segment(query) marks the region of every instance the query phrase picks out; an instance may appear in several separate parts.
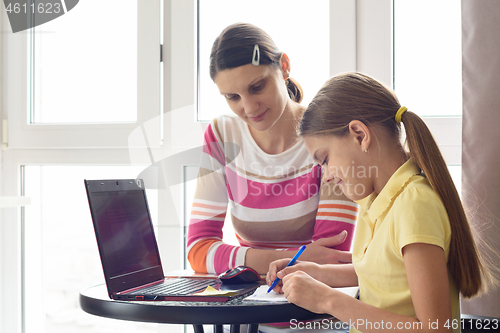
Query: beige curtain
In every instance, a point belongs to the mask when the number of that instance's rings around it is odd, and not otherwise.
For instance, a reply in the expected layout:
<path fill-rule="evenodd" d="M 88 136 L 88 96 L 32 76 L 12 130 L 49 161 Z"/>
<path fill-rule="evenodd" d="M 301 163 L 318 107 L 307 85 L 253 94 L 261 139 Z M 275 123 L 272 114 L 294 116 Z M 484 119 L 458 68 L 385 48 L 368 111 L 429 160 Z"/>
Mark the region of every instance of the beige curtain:
<path fill-rule="evenodd" d="M 472 217 L 471 221 L 477 232 L 478 240 L 482 239 L 493 245 L 494 251 L 485 252 L 499 268 L 498 255 L 500 251 L 500 0 L 462 0 L 463 99 L 462 180 L 462 194 L 465 205 Z M 500 290 L 496 290 L 469 301 L 462 300 L 461 312 L 465 314 L 500 318 Z"/>

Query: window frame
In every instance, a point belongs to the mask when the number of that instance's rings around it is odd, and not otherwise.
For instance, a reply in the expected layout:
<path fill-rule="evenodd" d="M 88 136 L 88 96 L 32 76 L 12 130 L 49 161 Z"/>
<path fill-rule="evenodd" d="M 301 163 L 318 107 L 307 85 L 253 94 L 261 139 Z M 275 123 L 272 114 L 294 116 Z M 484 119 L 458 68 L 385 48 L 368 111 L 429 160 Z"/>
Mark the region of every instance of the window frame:
<path fill-rule="evenodd" d="M 160 54 L 160 0 L 140 2 L 138 13 L 138 82 L 138 114 L 136 123 L 74 124 L 29 124 L 28 95 L 29 80 L 28 75 L 29 62 L 28 45 L 29 31 L 0 34 L 2 48 L 1 65 L 2 78 L 0 94 L 3 98 L 1 108 L 3 148 L 0 152 L 3 166 L 0 170 L 2 195 L 13 196 L 23 195 L 22 168 L 26 165 L 131 165 L 152 164 L 151 156 L 159 156 L 163 154 L 161 138 L 164 134 L 163 114 L 160 108 L 161 71 Z M 23 230 L 25 226 L 22 209 L 16 208 L 1 209 L 0 238 L 0 293 L 3 297 L 0 301 L 0 332 L 25 332 L 23 304 L 24 300 L 23 288 Z M 0 8 L 0 22 L 3 31 L 11 32 L 11 30 L 3 4 Z M 169 236 L 179 243 L 182 236 L 181 228 L 174 225 L 180 232 L 160 232 L 168 245 Z M 168 220 L 168 212 L 164 209 L 159 209 L 158 215 L 160 220 Z M 165 190 L 158 190 L 159 201 L 165 196 Z M 179 264 L 169 264 L 168 259 L 166 264 L 178 268 Z M 177 253 L 183 247 L 179 244 Z M 165 224 L 165 229 L 172 227 Z M 159 139 L 154 141 L 147 138 Z"/>
<path fill-rule="evenodd" d="M 160 110 L 160 22 L 159 18 L 160 0 L 152 1 L 138 2 L 138 34 L 137 57 L 138 65 L 137 72 L 138 78 L 137 121 L 128 123 L 52 124 L 40 123 L 30 123 L 30 117 L 28 108 L 29 92 L 29 48 L 30 29 L 16 34 L 10 33 L 4 35 L 5 43 L 8 47 L 4 48 L 5 60 L 9 65 L 5 72 L 6 80 L 9 84 L 3 87 L 8 97 L 3 117 L 9 121 L 8 147 L 16 149 L 31 149 L 72 148 L 129 147 L 128 136 L 130 132 L 148 120 L 161 115 Z M 6 19 L 3 25 L 4 31 L 11 31 Z M 156 142 L 154 146 L 160 146 L 162 142 Z M 156 14 L 158 19 L 150 19 Z"/>
<path fill-rule="evenodd" d="M 145 80 L 158 80 L 160 88 L 152 93 L 159 98 L 162 93 L 164 99 L 162 114 L 155 113 L 140 115 L 137 124 L 67 125 L 28 125 L 26 121 L 27 75 L 26 59 L 20 59 L 19 55 L 27 54 L 26 34 L 1 34 L 2 48 L 1 70 L 3 75 L 1 84 L 2 108 L 2 119 L 9 119 L 9 140 L 7 149 L 2 150 L 1 189 L 3 195 L 17 196 L 21 194 L 20 166 L 32 164 L 58 164 L 106 165 L 157 163 L 170 156 L 201 146 L 207 122 L 197 122 L 197 0 L 162 0 L 164 21 L 163 30 L 163 73 L 160 78 L 150 77 Z M 392 88 L 393 80 L 392 0 L 330 0 L 330 76 L 347 71 L 361 71 L 377 78 Z M 21 292 L 22 262 L 21 209 L 8 209 L 1 210 L 0 261 L 0 292 L 3 296 L 0 302 L 0 332 L 23 332 Z M 162 228 L 158 235 L 160 252 L 170 255 L 162 255 L 165 271 L 183 268 L 183 233 L 189 210 L 184 209 L 183 220 L 180 224 L 170 218 L 172 210 L 183 211 L 182 188 L 159 190 L 159 202 L 165 202 L 174 196 L 174 201 L 159 207 L 158 217 Z M 426 118 L 425 120 L 434 134 L 449 164 L 461 164 L 461 118 Z M 159 61 L 158 45 L 148 51 L 144 50 L 144 59 L 150 55 L 156 71 Z M 0 5 L 0 23 L 4 31 L 11 31 L 4 8 Z M 162 144 L 146 146 L 148 135 L 152 137 L 163 136 Z M 141 139 L 137 145 L 132 145 L 126 140 L 133 131 Z M 194 159 L 185 161 L 185 166 L 198 164 Z M 160 110 L 145 104 L 142 108 Z"/>

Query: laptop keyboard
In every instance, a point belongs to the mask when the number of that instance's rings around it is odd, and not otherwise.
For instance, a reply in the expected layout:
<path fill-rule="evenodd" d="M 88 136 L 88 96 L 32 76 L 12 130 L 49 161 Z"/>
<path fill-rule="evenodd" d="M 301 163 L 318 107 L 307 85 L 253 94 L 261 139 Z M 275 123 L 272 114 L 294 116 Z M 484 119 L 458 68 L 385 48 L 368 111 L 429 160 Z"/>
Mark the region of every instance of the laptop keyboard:
<path fill-rule="evenodd" d="M 163 283 L 144 288 L 127 294 L 132 295 L 167 295 L 189 295 L 196 292 L 203 291 L 206 287 L 215 285 L 221 282 L 216 279 L 193 279 L 180 278 L 176 279 L 165 280 Z"/>

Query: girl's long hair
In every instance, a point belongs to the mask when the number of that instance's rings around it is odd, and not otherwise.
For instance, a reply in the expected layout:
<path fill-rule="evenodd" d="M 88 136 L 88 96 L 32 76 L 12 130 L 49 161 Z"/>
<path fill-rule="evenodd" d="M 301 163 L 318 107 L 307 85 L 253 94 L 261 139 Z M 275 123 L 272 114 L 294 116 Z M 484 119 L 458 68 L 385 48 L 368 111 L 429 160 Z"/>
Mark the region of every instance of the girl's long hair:
<path fill-rule="evenodd" d="M 264 31 L 256 26 L 245 23 L 236 23 L 225 28 L 215 40 L 212 47 L 210 58 L 210 77 L 214 80 L 216 75 L 222 70 L 234 68 L 251 63 L 255 45 L 259 45 L 260 57 L 260 65 L 268 65 L 278 69 L 280 68 L 280 61 L 282 54 L 277 47 L 269 35 Z M 295 79 L 289 78 L 287 86 L 288 94 L 293 101 L 300 103 L 303 98 L 303 89 Z"/>
<path fill-rule="evenodd" d="M 451 228 L 451 239 L 448 264 L 448 268 L 455 282 L 458 289 L 464 297 L 469 298 L 484 290 L 490 274 L 476 246 L 471 229 L 458 193 L 441 153 L 430 131 L 422 119 L 413 112 L 407 111 L 402 114 L 402 121 L 406 134 L 407 153 L 417 165 L 432 187 L 440 196 L 448 214 Z M 395 117 L 400 105 L 396 95 L 382 84 L 369 76 L 359 73 L 347 73 L 330 78 L 313 99 L 304 113 L 300 126 L 300 135 L 304 136 L 323 135 L 345 136 L 348 132 L 348 125 L 353 120 L 358 120 L 369 126 L 381 128 L 394 137 L 399 142 L 401 134 L 401 123 L 396 122 Z"/>

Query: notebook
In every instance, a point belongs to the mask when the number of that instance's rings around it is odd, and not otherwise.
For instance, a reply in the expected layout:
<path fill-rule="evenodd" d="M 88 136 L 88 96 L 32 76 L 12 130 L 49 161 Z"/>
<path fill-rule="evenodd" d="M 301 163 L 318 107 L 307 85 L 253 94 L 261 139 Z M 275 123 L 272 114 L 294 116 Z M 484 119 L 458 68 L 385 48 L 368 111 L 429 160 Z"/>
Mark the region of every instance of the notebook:
<path fill-rule="evenodd" d="M 114 180 L 85 180 L 85 185 L 107 289 L 110 298 L 125 301 L 185 301 L 224 302 L 234 298 L 248 296 L 258 287 L 259 283 L 236 285 L 225 285 L 216 277 L 191 277 L 165 278 L 161 262 L 147 201 L 144 182 L 140 179 L 116 179 Z"/>

